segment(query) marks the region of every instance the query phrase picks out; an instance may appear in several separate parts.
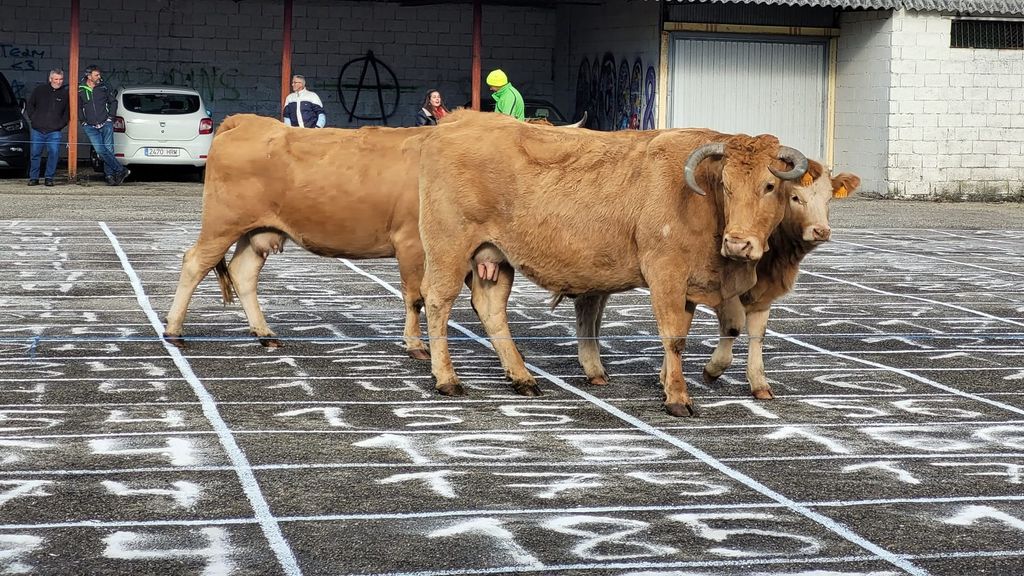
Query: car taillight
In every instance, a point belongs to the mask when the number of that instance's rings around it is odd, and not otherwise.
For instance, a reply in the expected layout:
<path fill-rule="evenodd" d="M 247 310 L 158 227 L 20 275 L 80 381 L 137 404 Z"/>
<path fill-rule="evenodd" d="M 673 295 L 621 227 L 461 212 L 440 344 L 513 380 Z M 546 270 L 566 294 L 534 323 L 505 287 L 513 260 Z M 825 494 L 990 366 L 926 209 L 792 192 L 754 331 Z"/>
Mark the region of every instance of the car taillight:
<path fill-rule="evenodd" d="M 211 134 L 213 130 L 213 124 L 212 119 L 208 118 L 204 118 L 200 120 L 199 127 L 199 134 Z"/>
<path fill-rule="evenodd" d="M 126 131 L 126 127 L 125 120 L 119 116 L 114 118 L 113 125 L 113 131 L 116 132 L 123 133 Z"/>

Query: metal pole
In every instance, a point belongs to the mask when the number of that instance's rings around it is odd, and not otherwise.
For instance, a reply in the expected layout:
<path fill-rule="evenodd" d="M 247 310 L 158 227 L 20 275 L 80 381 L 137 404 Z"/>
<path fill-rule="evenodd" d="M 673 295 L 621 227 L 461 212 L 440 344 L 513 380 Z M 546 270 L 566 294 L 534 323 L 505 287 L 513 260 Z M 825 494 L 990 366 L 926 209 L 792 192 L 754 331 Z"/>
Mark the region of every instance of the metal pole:
<path fill-rule="evenodd" d="M 471 106 L 473 110 L 480 111 L 481 73 L 482 27 L 482 15 L 481 0 L 473 0 L 473 20 L 472 43 L 472 58 L 471 73 L 472 77 L 471 86 Z"/>
<path fill-rule="evenodd" d="M 292 29 L 292 14 L 293 0 L 284 0 L 283 31 L 281 76 L 281 89 L 280 106 L 279 110 L 283 110 L 285 103 L 287 97 L 291 91 L 290 87 L 291 73 L 292 45 L 291 35 Z"/>
<path fill-rule="evenodd" d="M 77 150 L 79 124 L 78 117 L 78 75 L 79 53 L 79 19 L 80 13 L 79 0 L 71 0 L 71 11 L 69 49 L 69 63 L 66 77 L 69 91 L 68 161 L 69 182 L 74 182 L 77 175 L 77 161 L 78 157 Z"/>

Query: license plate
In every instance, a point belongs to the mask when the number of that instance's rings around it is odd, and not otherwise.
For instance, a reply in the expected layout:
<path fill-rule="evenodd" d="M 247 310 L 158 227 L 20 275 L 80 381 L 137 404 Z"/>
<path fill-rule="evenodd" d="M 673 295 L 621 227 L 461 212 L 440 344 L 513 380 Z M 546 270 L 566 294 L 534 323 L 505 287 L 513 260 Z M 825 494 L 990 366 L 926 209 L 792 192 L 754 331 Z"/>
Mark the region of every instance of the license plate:
<path fill-rule="evenodd" d="M 145 150 L 145 155 L 152 157 L 175 157 L 179 156 L 179 149 L 173 148 L 159 148 L 147 147 Z"/>

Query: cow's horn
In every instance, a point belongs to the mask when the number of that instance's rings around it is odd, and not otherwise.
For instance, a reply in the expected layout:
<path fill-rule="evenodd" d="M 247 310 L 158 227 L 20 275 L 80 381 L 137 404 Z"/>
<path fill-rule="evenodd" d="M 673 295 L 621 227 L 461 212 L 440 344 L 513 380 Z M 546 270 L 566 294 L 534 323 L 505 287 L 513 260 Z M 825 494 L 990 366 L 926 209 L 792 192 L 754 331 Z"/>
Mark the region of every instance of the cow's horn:
<path fill-rule="evenodd" d="M 778 171 L 769 166 L 769 170 L 777 177 L 784 180 L 796 180 L 802 177 L 806 172 L 808 168 L 808 160 L 801 152 L 793 148 L 786 146 L 780 146 L 777 158 L 795 165 L 793 169 L 789 171 Z"/>
<path fill-rule="evenodd" d="M 584 111 L 581 119 L 577 123 L 569 124 L 565 125 L 565 127 L 570 128 L 579 128 L 583 126 L 586 122 L 587 118 L 587 111 Z"/>
<path fill-rule="evenodd" d="M 700 162 L 707 157 L 720 157 L 724 156 L 724 143 L 713 143 L 703 145 L 694 150 L 689 157 L 685 165 L 684 170 L 685 179 L 687 184 L 693 191 L 702 196 L 706 194 L 698 184 L 695 178 L 695 171 Z"/>

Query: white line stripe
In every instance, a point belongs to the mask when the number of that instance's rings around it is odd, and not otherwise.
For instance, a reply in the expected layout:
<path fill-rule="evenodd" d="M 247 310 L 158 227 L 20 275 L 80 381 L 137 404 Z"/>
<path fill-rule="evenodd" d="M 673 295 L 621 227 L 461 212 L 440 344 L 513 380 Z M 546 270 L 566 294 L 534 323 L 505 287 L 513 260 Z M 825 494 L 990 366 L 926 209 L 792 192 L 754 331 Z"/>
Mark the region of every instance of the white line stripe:
<path fill-rule="evenodd" d="M 846 284 L 865 290 L 888 296 L 898 297 L 954 309 L 976 316 L 980 316 L 985 318 L 1018 326 L 1024 327 L 1024 322 L 1020 322 L 982 312 L 950 303 L 904 294 L 899 294 L 866 286 L 852 281 L 837 278 L 823 274 L 802 270 L 801 274 L 819 277 L 825 279 L 835 282 Z"/>
<path fill-rule="evenodd" d="M 204 414 L 217 433 L 221 443 L 235 468 L 242 487 L 253 509 L 260 526 L 285 573 L 291 576 L 301 576 L 302 572 L 292 551 L 281 531 L 270 510 L 269 505 L 261 491 L 245 454 L 237 444 L 216 406 L 214 398 L 205 388 L 193 371 L 189 363 L 177 348 L 165 341 L 162 344 L 183 376 L 189 383 L 202 405 Z M 99 222 L 100 227 L 106 235 L 121 262 L 122 267 L 129 278 L 139 305 L 149 319 L 153 328 L 158 335 L 163 334 L 163 325 L 148 299 L 140 279 L 132 267 L 117 238 L 107 226 L 105 222 Z"/>
<path fill-rule="evenodd" d="M 782 494 L 775 491 L 746 475 L 729 467 L 709 454 L 682 440 L 660 430 L 641 420 L 539 368 L 527 363 L 527 368 L 566 391 L 585 399 L 620 419 L 647 433 L 689 453 L 706 464 L 742 484 L 783 505 L 791 511 L 819 524 L 845 539 L 861 547 L 889 563 L 915 575 L 926 575 L 926 571 L 903 559 L 891 552 L 858 535 L 845 526 L 825 516 L 798 504 Z M 401 298 L 401 293 L 388 283 L 362 270 L 347 260 L 342 260 L 348 267 L 377 281 L 386 289 Z M 493 350 L 489 342 L 455 322 L 449 322 L 450 326 L 463 333 L 482 345 Z"/>
<path fill-rule="evenodd" d="M 619 461 L 598 462 L 586 461 L 575 461 L 539 462 L 464 463 L 433 462 L 429 463 L 371 463 L 365 462 L 345 463 L 271 464 L 252 465 L 251 469 L 262 471 L 332 469 L 355 469 L 374 468 L 387 469 L 420 468 L 530 468 L 584 467 L 593 468 L 621 468 L 625 462 Z M 787 462 L 809 461 L 813 462 L 847 460 L 855 461 L 866 460 L 924 460 L 929 459 L 944 460 L 957 459 L 961 460 L 998 458 L 1007 459 L 1024 459 L 1024 453 L 936 454 L 897 454 L 841 455 L 827 454 L 796 456 L 749 457 L 721 458 L 722 462 L 734 463 Z M 49 470 L 45 469 L 0 471 L 0 476 L 50 475 L 55 476 L 87 476 L 121 474 L 182 473 L 234 471 L 232 466 L 182 466 L 178 467 L 151 467 L 120 469 Z M 643 462 L 644 467 L 661 467 L 693 464 L 696 459 L 675 459 L 669 460 Z"/>
<path fill-rule="evenodd" d="M 488 428 L 464 426 L 434 429 L 384 428 L 338 429 L 230 429 L 233 435 L 367 435 L 396 434 L 413 436 L 458 435 L 483 433 L 490 434 L 510 434 L 531 435 L 574 433 L 603 434 L 635 431 L 634 427 L 584 427 Z M 705 430 L 766 430 L 791 427 L 844 428 L 854 428 L 859 431 L 880 427 L 888 429 L 903 428 L 936 427 L 941 425 L 933 421 L 913 421 L 907 422 L 885 421 L 833 423 L 818 422 L 711 425 L 705 426 L 665 426 L 660 429 L 667 431 L 674 430 L 686 431 Z M 59 439 L 169 436 L 193 436 L 216 435 L 216 430 L 167 430 L 112 433 L 104 432 L 35 435 L 0 435 L 1 440 L 36 440 Z M 941 426 L 947 429 L 954 426 L 1024 425 L 1024 420 L 945 421 Z"/>
<path fill-rule="evenodd" d="M 786 509 L 785 504 L 772 502 L 732 502 L 717 504 L 610 506 L 531 508 L 518 509 L 492 508 L 415 512 L 330 514 L 283 516 L 275 518 L 279 523 L 296 522 L 338 522 L 437 519 L 438 518 L 544 516 L 564 514 L 632 514 L 678 512 L 692 510 L 719 510 Z M 105 528 L 139 526 L 178 526 L 228 524 L 255 524 L 258 520 L 251 518 L 216 518 L 212 519 L 177 519 L 132 521 L 126 520 L 101 521 L 89 520 L 60 523 L 20 524 L 0 524 L 0 530 L 19 530 L 37 528 L 60 528 L 83 527 Z M 871 506 L 965 503 L 992 502 L 1024 502 L 1024 496 L 980 496 L 978 497 L 862 500 L 817 502 L 799 502 L 800 506 L 811 508 L 821 507 L 844 508 Z"/>
<path fill-rule="evenodd" d="M 835 244 L 842 244 L 883 252 L 897 254 L 914 258 L 924 258 L 984 270 L 1001 274 L 1006 274 L 1018 276 L 1024 276 L 1024 274 L 1010 271 L 983 266 L 966 262 L 962 262 L 954 260 L 915 252 L 899 251 L 863 244 L 852 242 L 839 240 L 835 240 Z"/>

